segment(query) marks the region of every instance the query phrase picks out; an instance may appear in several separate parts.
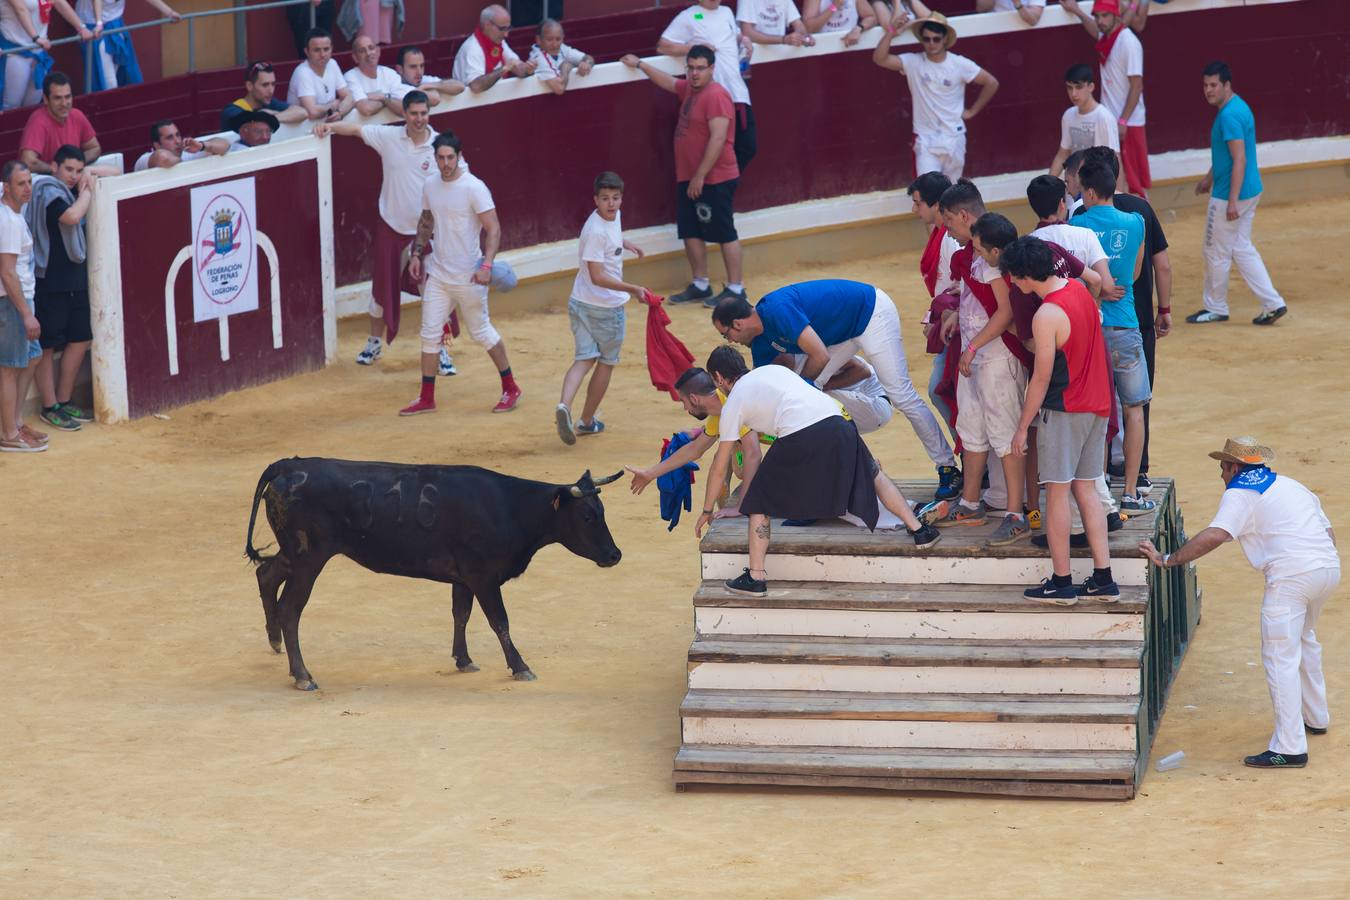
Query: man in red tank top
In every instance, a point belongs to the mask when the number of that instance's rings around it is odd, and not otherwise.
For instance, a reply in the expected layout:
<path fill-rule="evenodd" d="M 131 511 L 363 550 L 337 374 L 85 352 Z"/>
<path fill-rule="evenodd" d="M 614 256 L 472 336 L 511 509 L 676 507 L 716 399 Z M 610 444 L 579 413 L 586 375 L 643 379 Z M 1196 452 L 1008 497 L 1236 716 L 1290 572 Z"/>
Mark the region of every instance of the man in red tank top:
<path fill-rule="evenodd" d="M 1060 605 L 1074 605 L 1080 595 L 1114 603 L 1120 594 L 1111 574 L 1105 515 L 1093 484 L 1103 471 L 1107 421 L 1112 403 L 1112 377 L 1103 348 L 1104 339 L 1096 303 L 1084 285 L 1055 274 L 1055 256 L 1047 243 L 1030 235 L 1011 242 L 1000 255 L 1000 267 L 1021 291 L 1038 294 L 1044 301 L 1031 320 L 1036 354 L 1013 447 L 1015 453 L 1026 454 L 1028 430 L 1035 420 L 1040 478 L 1046 488 L 1046 529 L 1053 566 L 1053 576 L 1025 592 L 1026 597 Z M 1093 558 L 1093 575 L 1077 588 L 1072 584 L 1069 553 L 1070 491 L 1078 504 Z"/>

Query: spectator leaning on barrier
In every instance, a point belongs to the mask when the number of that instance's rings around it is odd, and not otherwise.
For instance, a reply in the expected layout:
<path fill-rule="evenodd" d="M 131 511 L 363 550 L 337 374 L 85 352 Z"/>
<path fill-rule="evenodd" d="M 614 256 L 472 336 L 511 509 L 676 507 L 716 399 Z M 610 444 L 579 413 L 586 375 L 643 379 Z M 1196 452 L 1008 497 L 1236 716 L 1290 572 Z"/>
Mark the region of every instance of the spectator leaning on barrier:
<path fill-rule="evenodd" d="M 736 17 L 743 35 L 758 44 L 778 44 L 794 46 L 811 46 L 815 43 L 814 39 L 807 31 L 796 6 L 792 0 L 742 0 L 737 4 Z"/>
<path fill-rule="evenodd" d="M 296 123 L 306 120 L 307 116 L 303 107 L 291 105 L 275 97 L 276 76 L 271 63 L 259 61 L 251 64 L 247 70 L 245 83 L 246 95 L 223 108 L 220 118 L 221 129 L 227 131 L 238 131 L 239 119 L 244 114 L 260 110 L 269 111 L 280 123 Z"/>
<path fill-rule="evenodd" d="M 85 65 L 89 68 L 92 90 L 97 91 L 127 85 L 141 83 L 143 80 L 130 32 L 106 33 L 125 26 L 124 13 L 127 0 L 77 0 L 75 8 L 79 18 L 95 37 L 85 56 Z M 161 0 L 147 0 L 148 4 L 165 17 L 176 23 L 181 20 L 181 15 Z"/>
<path fill-rule="evenodd" d="M 491 5 L 481 10 L 479 25 L 463 42 L 456 55 L 452 73 L 454 79 L 466 85 L 475 93 L 480 93 L 490 88 L 508 73 L 521 78 L 527 77 L 535 71 L 533 63 L 523 62 L 505 41 L 511 26 L 510 14 L 503 6 Z"/>
<path fill-rule="evenodd" d="M 713 80 L 728 92 L 734 105 L 733 145 L 736 164 L 742 174 L 757 153 L 757 132 L 749 91 L 741 71 L 740 57 L 743 52 L 747 61 L 754 45 L 742 35 L 737 25 L 735 14 L 717 0 L 699 0 L 696 4 L 688 7 L 679 13 L 661 35 L 657 48 L 660 54 L 687 59 L 692 46 L 703 45 L 713 50 L 716 58 Z"/>
<path fill-rule="evenodd" d="M 85 160 L 91 162 L 101 155 L 101 147 L 90 122 L 82 112 L 74 107 L 73 92 L 69 78 L 62 72 L 51 72 L 43 81 L 44 103 L 29 116 L 20 140 L 20 158 L 33 174 L 50 174 L 54 171 L 51 163 L 57 150 L 67 144 L 79 147 L 85 155 Z"/>
<path fill-rule="evenodd" d="M 380 47 L 370 35 L 363 34 L 358 36 L 352 46 L 353 57 L 357 65 L 344 74 L 344 78 L 359 113 L 364 116 L 374 115 L 386 107 L 397 115 L 401 115 L 403 110 L 399 97 L 401 80 L 397 72 L 386 66 L 379 65 Z"/>
<path fill-rule="evenodd" d="M 1146 116 L 1143 89 L 1144 58 L 1142 44 L 1121 17 L 1119 0 L 1095 0 L 1091 16 L 1083 12 L 1075 0 L 1062 0 L 1064 10 L 1079 17 L 1088 33 L 1097 39 L 1096 48 L 1101 74 L 1101 101 L 1116 118 L 1119 130 L 1119 144 L 1128 192 L 1146 197 L 1151 184 L 1145 128 Z"/>
<path fill-rule="evenodd" d="M 313 27 L 331 33 L 334 23 L 334 0 L 309 0 L 308 4 L 300 3 L 284 7 L 293 34 L 297 55 L 302 58 L 306 55 L 307 37 Z M 311 9 L 314 18 L 311 24 Z"/>
<path fill-rule="evenodd" d="M 40 101 L 39 87 L 54 64 L 49 52 L 51 44 L 47 34 L 53 8 L 69 22 L 83 41 L 90 41 L 95 36 L 84 25 L 66 0 L 0 0 L 0 49 L 11 50 L 25 49 L 6 55 L 0 71 L 0 95 L 3 99 L 3 110 L 34 105 Z"/>
<path fill-rule="evenodd" d="M 1049 175 L 1058 176 L 1063 172 L 1065 161 L 1072 152 L 1098 146 L 1108 147 L 1118 153 L 1120 148 L 1118 127 L 1114 116 L 1094 98 L 1095 83 L 1091 66 L 1077 63 L 1068 69 L 1065 76 L 1065 86 L 1071 105 L 1062 115 L 1059 148 L 1050 166 Z"/>
<path fill-rule="evenodd" d="M 803 21 L 808 32 L 815 34 L 844 33 L 843 43 L 846 48 L 857 44 L 863 32 L 877 24 L 877 18 L 868 0 L 803 0 Z"/>
<path fill-rule="evenodd" d="M 86 260 L 87 250 L 84 221 L 98 176 L 88 170 L 79 148 L 67 145 L 58 150 L 55 159 L 55 175 L 34 177 L 32 197 L 25 209 L 25 218 L 33 239 L 33 258 L 36 283 L 34 306 L 41 328 L 39 340 L 43 355 L 35 373 L 42 404 L 41 419 L 62 431 L 79 431 L 82 422 L 94 421 L 92 413 L 70 403 L 76 377 L 92 341 Z M 54 353 L 62 350 L 59 378 L 55 372 Z"/>
<path fill-rule="evenodd" d="M 223 155 L 230 150 L 230 142 L 224 138 L 213 138 L 203 141 L 193 138 L 183 138 L 178 127 L 172 120 L 164 119 L 151 125 L 151 149 L 140 156 L 134 164 L 134 171 L 142 171 L 148 168 L 170 168 L 179 163 L 211 155 Z"/>
<path fill-rule="evenodd" d="M 710 308 L 726 297 L 744 298 L 741 246 L 734 222 L 734 198 L 740 175 L 734 153 L 730 127 L 736 111 L 727 90 L 714 81 L 715 52 L 702 44 L 691 46 L 686 62 L 687 77 L 679 80 L 631 54 L 623 56 L 622 63 L 643 73 L 659 87 L 676 95 L 681 103 L 674 135 L 677 203 L 677 235 L 683 242 L 693 281 L 683 291 L 670 297 L 672 303 L 701 301 Z M 708 275 L 707 243 L 719 243 L 728 278 L 723 291 L 714 297 Z"/>
<path fill-rule="evenodd" d="M 305 48 L 305 60 L 298 65 L 292 74 L 288 90 L 288 103 L 302 107 L 309 119 L 340 120 L 353 108 L 354 98 L 336 62 L 332 57 L 332 39 L 328 32 L 315 28 L 309 32 Z"/>
<path fill-rule="evenodd" d="M 269 144 L 273 135 L 280 127 L 278 120 L 270 113 L 260 110 L 243 114 L 235 119 L 237 129 L 238 139 L 229 145 L 229 153 Z"/>
<path fill-rule="evenodd" d="M 997 12 L 1016 11 L 1021 19 L 1027 24 L 1033 26 L 1038 24 L 1046 6 L 1046 0 L 976 0 L 976 12 Z"/>
<path fill-rule="evenodd" d="M 890 54 L 890 43 L 897 29 L 890 25 L 874 50 L 873 60 L 877 65 L 903 75 L 907 80 L 913 103 L 915 173 L 939 171 L 955 182 L 963 173 L 966 151 L 966 122 L 976 116 L 988 103 L 1000 86 L 998 80 L 971 60 L 948 51 L 957 41 L 956 32 L 939 12 L 912 22 L 909 28 L 922 46 L 923 53 Z M 974 83 L 982 89 L 971 107 L 965 107 L 966 85 Z"/>
<path fill-rule="evenodd" d="M 1252 320 L 1255 325 L 1270 325 L 1287 313 L 1287 305 L 1274 286 L 1262 258 L 1250 239 L 1255 215 L 1263 189 L 1257 162 L 1254 115 L 1246 102 L 1232 91 L 1230 67 L 1218 60 L 1203 69 L 1203 88 L 1206 100 L 1218 110 L 1210 133 L 1212 166 L 1196 187 L 1196 194 L 1210 192 L 1204 248 L 1205 274 L 1203 289 L 1203 309 L 1187 317 L 1187 323 L 1225 322 L 1229 316 L 1227 289 L 1232 262 L 1236 262 L 1244 281 L 1261 302 L 1262 312 Z"/>
<path fill-rule="evenodd" d="M 529 62 L 535 66 L 535 77 L 559 95 L 565 91 L 573 71 L 580 77 L 585 77 L 593 68 L 595 61 L 592 57 L 565 44 L 563 28 L 556 20 L 545 18 L 538 27 L 536 39 L 529 56 Z"/>
<path fill-rule="evenodd" d="M 23 403 L 42 355 L 39 343 L 40 325 L 34 311 L 33 239 L 21 212 L 32 195 L 31 174 L 21 161 L 8 161 L 0 171 L 3 181 L 3 195 L 0 199 L 0 284 L 6 297 L 0 308 L 0 452 L 39 452 L 47 450 L 47 436 L 24 425 L 22 414 Z"/>
<path fill-rule="evenodd" d="M 409 46 L 401 49 L 399 55 L 399 62 L 396 67 L 402 81 L 394 96 L 401 101 L 409 91 L 418 90 L 426 94 L 429 106 L 434 107 L 440 103 L 443 96 L 449 97 L 462 93 L 465 89 L 465 85 L 453 79 L 442 79 L 425 76 L 425 57 L 420 48 Z"/>

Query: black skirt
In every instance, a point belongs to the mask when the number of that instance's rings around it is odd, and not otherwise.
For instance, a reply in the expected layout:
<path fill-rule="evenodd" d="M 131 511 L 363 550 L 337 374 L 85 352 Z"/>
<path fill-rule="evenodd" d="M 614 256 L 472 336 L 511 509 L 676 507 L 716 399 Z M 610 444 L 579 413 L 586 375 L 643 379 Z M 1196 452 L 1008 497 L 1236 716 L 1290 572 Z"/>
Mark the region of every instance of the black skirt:
<path fill-rule="evenodd" d="M 776 518 L 809 519 L 832 518 L 851 512 L 874 530 L 880 514 L 873 480 L 879 468 L 859 435 L 854 423 L 839 416 L 833 416 L 773 442 L 738 507 L 743 514 L 761 514 Z"/>

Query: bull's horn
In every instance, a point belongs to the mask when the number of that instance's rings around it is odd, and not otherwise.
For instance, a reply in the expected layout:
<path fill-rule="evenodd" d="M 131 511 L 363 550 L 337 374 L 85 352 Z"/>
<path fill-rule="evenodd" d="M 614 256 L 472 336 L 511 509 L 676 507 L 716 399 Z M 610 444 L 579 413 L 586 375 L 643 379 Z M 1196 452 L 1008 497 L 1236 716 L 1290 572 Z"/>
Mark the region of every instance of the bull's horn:
<path fill-rule="evenodd" d="M 622 470 L 613 474 L 613 475 L 594 480 L 593 482 L 597 487 L 611 483 L 617 480 L 623 476 L 623 472 Z"/>
<path fill-rule="evenodd" d="M 574 484 L 569 486 L 568 489 L 570 495 L 575 498 L 581 498 L 585 496 L 585 494 L 579 486 Z"/>

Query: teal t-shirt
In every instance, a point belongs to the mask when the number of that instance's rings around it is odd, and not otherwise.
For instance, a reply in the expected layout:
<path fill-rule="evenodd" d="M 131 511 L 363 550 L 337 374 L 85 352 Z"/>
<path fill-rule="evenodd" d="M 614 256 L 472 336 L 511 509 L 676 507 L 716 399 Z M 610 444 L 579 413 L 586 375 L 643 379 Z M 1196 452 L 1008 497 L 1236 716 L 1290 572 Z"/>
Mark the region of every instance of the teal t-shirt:
<path fill-rule="evenodd" d="M 1212 195 L 1216 200 L 1230 200 L 1230 185 L 1233 168 L 1233 159 L 1227 141 L 1242 140 L 1245 148 L 1245 168 L 1237 199 L 1246 200 L 1259 195 L 1263 188 L 1257 164 L 1254 116 L 1249 106 L 1240 96 L 1234 95 L 1217 113 L 1211 131 L 1211 152 L 1213 175 Z"/>
<path fill-rule="evenodd" d="M 1117 285 L 1124 286 L 1126 291 L 1122 298 L 1114 301 L 1104 300 L 1101 305 L 1104 326 L 1138 328 L 1139 324 L 1133 297 L 1135 262 L 1145 234 L 1145 222 L 1138 213 L 1126 213 L 1109 203 L 1084 209 L 1072 219 L 1074 225 L 1092 229 L 1108 257 L 1109 270 Z"/>

